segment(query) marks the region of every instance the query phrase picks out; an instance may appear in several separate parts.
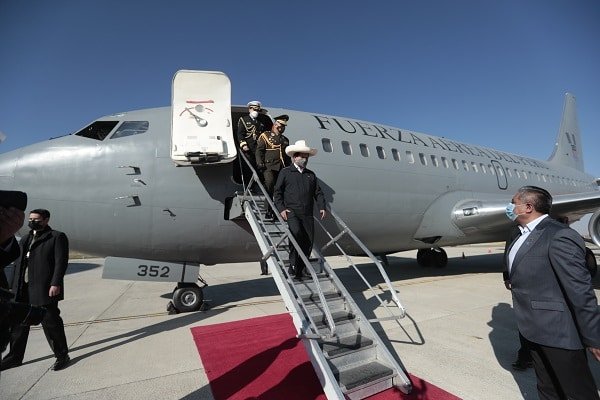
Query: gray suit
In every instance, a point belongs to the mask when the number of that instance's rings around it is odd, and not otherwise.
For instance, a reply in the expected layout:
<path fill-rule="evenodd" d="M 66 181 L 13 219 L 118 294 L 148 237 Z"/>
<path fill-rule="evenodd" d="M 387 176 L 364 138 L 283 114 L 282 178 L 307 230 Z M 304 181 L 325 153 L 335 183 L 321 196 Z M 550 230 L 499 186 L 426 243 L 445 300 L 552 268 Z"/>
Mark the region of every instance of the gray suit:
<path fill-rule="evenodd" d="M 546 346 L 571 350 L 576 350 L 588 347 L 600 348 L 600 313 L 597 300 L 591 284 L 591 277 L 585 263 L 585 248 L 584 241 L 578 233 L 565 225 L 546 216 L 537 226 L 522 245 L 515 256 L 510 272 L 514 309 L 520 333 L 529 341 Z M 512 243 L 506 254 L 507 258 Z"/>

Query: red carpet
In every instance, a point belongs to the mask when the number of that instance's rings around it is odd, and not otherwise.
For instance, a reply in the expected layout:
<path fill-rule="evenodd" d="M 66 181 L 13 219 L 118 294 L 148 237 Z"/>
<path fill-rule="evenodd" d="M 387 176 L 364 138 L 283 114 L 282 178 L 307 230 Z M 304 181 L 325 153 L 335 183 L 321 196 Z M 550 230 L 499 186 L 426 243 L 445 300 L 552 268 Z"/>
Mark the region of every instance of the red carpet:
<path fill-rule="evenodd" d="M 326 399 L 319 382 L 303 346 L 295 336 L 296 332 L 291 319 L 288 313 L 214 325 L 192 328 L 191 331 L 209 380 L 215 400 L 236 399 L 242 400 L 251 399 L 271 400 L 278 399 L 293 400 Z M 369 398 L 371 400 L 411 399 L 416 400 L 454 400 L 459 398 L 417 377 L 411 375 L 414 391 L 408 396 L 392 388 Z"/>

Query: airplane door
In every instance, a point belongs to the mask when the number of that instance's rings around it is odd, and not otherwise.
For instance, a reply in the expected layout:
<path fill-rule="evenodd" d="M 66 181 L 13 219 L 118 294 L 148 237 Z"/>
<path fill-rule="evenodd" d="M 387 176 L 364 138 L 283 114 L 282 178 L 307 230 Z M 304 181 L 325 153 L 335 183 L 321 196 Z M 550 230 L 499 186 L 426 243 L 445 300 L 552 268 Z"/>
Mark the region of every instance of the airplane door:
<path fill-rule="evenodd" d="M 176 164 L 180 166 L 205 165 L 232 162 L 236 156 L 236 149 L 231 120 L 231 85 L 229 79 L 224 73 L 215 71 L 202 71 L 180 70 L 174 75 L 172 87 L 171 147 L 171 157 Z"/>
<path fill-rule="evenodd" d="M 491 163 L 494 168 L 498 186 L 500 189 L 505 190 L 507 189 L 508 185 L 506 174 L 505 170 L 501 163 L 496 160 L 492 160 Z"/>

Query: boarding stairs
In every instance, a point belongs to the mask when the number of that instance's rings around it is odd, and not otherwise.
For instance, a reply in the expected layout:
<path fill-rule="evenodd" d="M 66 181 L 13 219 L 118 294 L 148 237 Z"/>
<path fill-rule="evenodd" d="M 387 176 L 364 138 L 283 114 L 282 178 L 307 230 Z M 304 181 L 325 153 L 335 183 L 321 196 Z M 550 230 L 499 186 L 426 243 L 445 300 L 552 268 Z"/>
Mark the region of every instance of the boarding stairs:
<path fill-rule="evenodd" d="M 360 241 L 332 209 L 328 209 L 329 218 L 333 217 L 341 231 L 335 235 L 330 234 L 318 218 L 314 228 L 320 227 L 330 240 L 320 248 L 315 244 L 309 259 L 305 257 L 288 229 L 287 224 L 278 213 L 260 181 L 244 155 L 239 156 L 249 165 L 253 175 L 242 194 L 237 192 L 232 209 L 238 209 L 237 218 L 246 218 L 250 225 L 266 262 L 294 323 L 328 399 L 362 399 L 393 387 L 407 394 L 411 391 L 412 385 L 406 373 L 389 351 L 372 326 L 371 322 L 405 317 L 405 311 L 381 263 Z M 380 303 L 389 312 L 389 317 L 368 320 L 356 304 L 322 253 L 334 246 L 344 255 L 347 262 L 358 274 Z M 384 279 L 392 301 L 384 301 L 380 295 L 360 272 L 350 256 L 345 253 L 340 243 L 341 237 L 350 238 L 372 259 Z M 295 246 L 306 265 L 305 272 L 309 274 L 299 281 L 289 274 L 289 246 Z M 273 210 L 275 217 L 272 221 L 265 218 L 267 208 Z"/>

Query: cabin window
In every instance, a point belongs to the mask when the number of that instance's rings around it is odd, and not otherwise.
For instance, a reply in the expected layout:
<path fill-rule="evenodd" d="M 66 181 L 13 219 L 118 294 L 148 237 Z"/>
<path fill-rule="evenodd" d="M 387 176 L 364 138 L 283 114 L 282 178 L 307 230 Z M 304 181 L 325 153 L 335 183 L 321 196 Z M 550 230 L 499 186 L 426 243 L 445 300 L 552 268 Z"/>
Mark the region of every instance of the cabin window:
<path fill-rule="evenodd" d="M 476 163 L 475 162 L 471 162 L 472 169 L 476 172 L 478 172 L 478 168 Z"/>
<path fill-rule="evenodd" d="M 95 121 L 95 122 L 76 133 L 75 135 L 83 137 L 101 141 L 105 139 L 108 135 L 115 127 L 119 121 Z"/>
<path fill-rule="evenodd" d="M 426 156 L 422 153 L 419 153 L 419 157 L 422 165 L 425 166 L 427 166 L 428 165 Z"/>
<path fill-rule="evenodd" d="M 480 167 L 483 173 L 486 174 L 487 174 L 486 168 L 484 164 L 480 163 Z"/>
<path fill-rule="evenodd" d="M 442 164 L 443 164 L 445 168 L 449 168 L 449 164 L 447 158 L 445 157 L 441 157 Z"/>
<path fill-rule="evenodd" d="M 496 175 L 495 167 L 494 169 L 491 164 L 488 164 L 488 168 L 490 172 L 492 175 Z"/>
<path fill-rule="evenodd" d="M 464 160 L 462 160 L 462 164 L 465 171 L 469 171 L 469 168 L 468 163 Z"/>
<path fill-rule="evenodd" d="M 352 149 L 350 143 L 347 141 L 342 141 L 342 149 L 344 154 L 348 155 L 352 155 Z"/>
<path fill-rule="evenodd" d="M 406 155 L 407 159 L 410 164 L 414 164 L 415 160 L 413 155 L 412 152 L 413 151 L 406 151 Z"/>
<path fill-rule="evenodd" d="M 508 168 L 506 168 L 507 175 L 508 177 L 512 177 L 512 173 L 510 169 Z"/>
<path fill-rule="evenodd" d="M 452 159 L 452 164 L 454 168 L 454 169 L 458 170 L 459 168 L 458 163 L 456 159 Z"/>
<path fill-rule="evenodd" d="M 364 157 L 369 157 L 369 150 L 367 145 L 362 143 L 358 146 L 360 147 L 361 155 Z"/>
<path fill-rule="evenodd" d="M 391 149 L 393 159 L 396 161 L 400 161 L 400 156 L 398 150 L 394 148 Z"/>
<path fill-rule="evenodd" d="M 322 146 L 324 151 L 329 153 L 333 152 L 333 147 L 330 139 L 326 138 L 323 138 L 322 141 Z"/>
<path fill-rule="evenodd" d="M 432 165 L 436 167 L 440 166 L 439 165 L 439 163 L 436 156 L 434 155 L 429 156 L 431 157 Z"/>
<path fill-rule="evenodd" d="M 115 132 L 110 139 L 114 139 L 124 137 L 145 133 L 149 128 L 149 121 L 124 121 L 118 128 Z"/>
<path fill-rule="evenodd" d="M 526 181 L 528 178 L 527 173 L 526 171 L 522 171 L 523 177 Z"/>
<path fill-rule="evenodd" d="M 380 159 L 385 159 L 386 157 L 385 151 L 384 150 L 381 146 L 377 146 L 376 148 L 377 154 Z"/>

